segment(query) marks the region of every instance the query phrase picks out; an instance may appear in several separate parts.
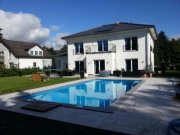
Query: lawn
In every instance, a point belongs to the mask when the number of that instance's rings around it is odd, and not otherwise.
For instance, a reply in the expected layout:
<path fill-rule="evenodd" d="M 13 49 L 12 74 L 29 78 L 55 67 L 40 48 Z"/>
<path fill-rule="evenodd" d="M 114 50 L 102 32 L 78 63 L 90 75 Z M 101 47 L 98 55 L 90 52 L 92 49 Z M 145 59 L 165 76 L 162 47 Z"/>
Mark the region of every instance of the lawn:
<path fill-rule="evenodd" d="M 0 95 L 19 91 L 23 91 L 29 89 L 41 87 L 55 84 L 67 82 L 77 80 L 81 78 L 76 77 L 78 78 L 49 78 L 51 79 L 45 82 L 41 81 L 34 81 L 30 80 L 30 77 L 21 77 L 17 76 L 15 77 L 1 77 L 0 80 Z"/>

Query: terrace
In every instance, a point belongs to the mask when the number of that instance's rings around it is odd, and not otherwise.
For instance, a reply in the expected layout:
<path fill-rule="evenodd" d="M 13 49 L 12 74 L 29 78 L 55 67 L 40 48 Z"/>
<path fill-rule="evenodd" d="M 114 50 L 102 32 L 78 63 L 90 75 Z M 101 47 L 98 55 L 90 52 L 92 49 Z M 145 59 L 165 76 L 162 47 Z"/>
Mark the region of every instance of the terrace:
<path fill-rule="evenodd" d="M 86 110 L 79 109 L 75 108 L 71 108 L 63 106 L 58 107 L 50 111 L 42 113 L 25 110 L 21 109 L 22 105 L 23 106 L 29 103 L 14 99 L 16 97 L 33 93 L 39 91 L 41 91 L 45 88 L 39 88 L 26 91 L 9 94 L 0 96 L 0 109 L 4 110 L 37 117 L 46 118 L 57 121 L 65 123 L 68 125 L 68 123 L 73 124 L 78 127 L 82 127 L 76 125 L 81 125 L 93 128 L 100 130 L 106 131 L 108 132 L 103 132 L 108 134 L 109 132 L 114 133 L 137 134 L 141 134 L 152 135 L 150 134 L 159 135 L 165 135 L 169 121 L 176 118 L 180 118 L 180 109 L 179 111 L 180 106 L 179 102 L 175 98 L 175 92 L 172 83 L 169 79 L 163 78 L 149 78 L 144 80 L 143 78 L 144 82 L 131 92 L 125 95 L 112 104 L 113 113 L 108 113 Z M 77 81 L 70 82 L 63 84 L 59 84 L 52 86 L 47 86 L 46 89 L 47 89 L 59 86 L 64 86 L 70 84 L 77 83 L 75 82 L 80 82 L 83 80 L 75 80 Z M 113 77 L 109 77 L 109 79 L 120 79 Z M 85 81 L 93 78 L 89 78 L 84 80 Z M 68 133 L 65 130 L 64 133 Z"/>

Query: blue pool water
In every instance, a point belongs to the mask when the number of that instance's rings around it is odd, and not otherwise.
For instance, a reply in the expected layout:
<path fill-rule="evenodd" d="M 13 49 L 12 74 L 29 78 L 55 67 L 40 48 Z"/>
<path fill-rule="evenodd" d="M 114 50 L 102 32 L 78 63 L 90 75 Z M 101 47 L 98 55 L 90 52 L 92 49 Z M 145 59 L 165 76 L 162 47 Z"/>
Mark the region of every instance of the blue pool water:
<path fill-rule="evenodd" d="M 41 92 L 28 96 L 22 98 L 26 100 L 29 101 L 35 100 L 46 101 L 61 103 L 70 104 L 81 106 L 86 106 L 104 108 L 109 107 L 113 101 L 114 102 L 117 98 L 119 98 L 134 87 L 134 86 L 140 82 L 141 81 L 133 80 L 101 80 L 97 79 L 99 80 L 92 80 L 74 84 L 62 87 L 60 87 Z"/>

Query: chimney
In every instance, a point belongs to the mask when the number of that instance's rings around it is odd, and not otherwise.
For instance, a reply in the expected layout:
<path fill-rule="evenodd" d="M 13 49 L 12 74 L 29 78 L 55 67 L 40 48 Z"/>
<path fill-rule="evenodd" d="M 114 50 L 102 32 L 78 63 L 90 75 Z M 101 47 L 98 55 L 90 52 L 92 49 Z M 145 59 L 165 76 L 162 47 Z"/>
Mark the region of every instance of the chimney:
<path fill-rule="evenodd" d="M 0 41 L 3 37 L 3 34 L 1 33 L 2 29 L 1 27 L 0 30 Z"/>

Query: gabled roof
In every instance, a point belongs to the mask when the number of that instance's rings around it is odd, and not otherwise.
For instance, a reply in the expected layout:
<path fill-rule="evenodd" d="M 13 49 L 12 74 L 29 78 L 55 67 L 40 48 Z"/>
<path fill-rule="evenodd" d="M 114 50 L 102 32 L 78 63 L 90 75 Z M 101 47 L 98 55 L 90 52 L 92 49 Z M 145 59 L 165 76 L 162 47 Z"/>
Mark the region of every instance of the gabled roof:
<path fill-rule="evenodd" d="M 84 31 L 77 33 L 67 36 L 66 36 L 61 39 L 66 39 L 70 38 L 79 37 L 93 35 L 103 34 L 117 32 L 127 31 L 136 30 L 145 29 L 149 29 L 153 37 L 153 39 L 156 39 L 157 34 L 156 29 L 154 25 L 142 24 L 129 23 L 125 22 L 119 22 L 119 23 L 104 25 L 103 25 L 99 27 Z"/>
<path fill-rule="evenodd" d="M 51 57 L 49 53 L 46 51 L 41 48 L 43 47 L 40 47 L 40 45 L 33 43 L 24 42 L 18 41 L 9 40 L 5 39 L 1 39 L 0 42 L 6 47 L 13 53 L 15 57 L 22 58 L 49 58 Z M 32 48 L 34 47 L 37 46 L 43 50 L 43 56 L 33 56 L 28 53 L 28 51 Z"/>

